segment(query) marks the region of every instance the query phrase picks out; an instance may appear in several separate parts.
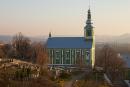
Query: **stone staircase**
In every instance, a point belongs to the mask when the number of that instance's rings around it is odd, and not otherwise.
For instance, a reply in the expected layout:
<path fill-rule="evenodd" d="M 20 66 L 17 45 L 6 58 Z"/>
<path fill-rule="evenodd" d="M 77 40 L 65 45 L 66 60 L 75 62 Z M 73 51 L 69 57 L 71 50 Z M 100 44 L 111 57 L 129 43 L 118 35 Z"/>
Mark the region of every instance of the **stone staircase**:
<path fill-rule="evenodd" d="M 113 83 L 113 87 L 128 87 L 128 85 L 122 80 L 117 80 L 119 81 L 114 81 Z"/>
<path fill-rule="evenodd" d="M 105 74 L 104 73 L 104 77 L 107 84 L 111 87 L 128 87 L 128 85 L 124 82 L 125 81 L 120 79 L 120 80 L 111 81 L 107 75 Z"/>

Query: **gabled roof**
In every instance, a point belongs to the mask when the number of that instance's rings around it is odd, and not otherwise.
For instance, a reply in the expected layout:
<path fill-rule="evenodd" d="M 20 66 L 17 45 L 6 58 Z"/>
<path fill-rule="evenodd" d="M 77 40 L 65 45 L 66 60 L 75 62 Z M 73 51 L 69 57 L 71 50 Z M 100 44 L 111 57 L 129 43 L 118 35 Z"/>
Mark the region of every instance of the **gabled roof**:
<path fill-rule="evenodd" d="M 47 44 L 47 48 L 84 48 L 88 49 L 92 48 L 92 40 L 85 40 L 85 38 L 83 37 L 50 37 L 52 38 L 48 38 Z"/>

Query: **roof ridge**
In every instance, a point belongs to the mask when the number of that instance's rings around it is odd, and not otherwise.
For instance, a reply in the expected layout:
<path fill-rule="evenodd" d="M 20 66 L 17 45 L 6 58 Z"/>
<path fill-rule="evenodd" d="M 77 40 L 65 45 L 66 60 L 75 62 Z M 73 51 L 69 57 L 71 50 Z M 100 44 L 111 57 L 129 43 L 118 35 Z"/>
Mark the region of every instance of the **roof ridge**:
<path fill-rule="evenodd" d="M 53 38 L 85 38 L 83 37 L 50 37 Z"/>

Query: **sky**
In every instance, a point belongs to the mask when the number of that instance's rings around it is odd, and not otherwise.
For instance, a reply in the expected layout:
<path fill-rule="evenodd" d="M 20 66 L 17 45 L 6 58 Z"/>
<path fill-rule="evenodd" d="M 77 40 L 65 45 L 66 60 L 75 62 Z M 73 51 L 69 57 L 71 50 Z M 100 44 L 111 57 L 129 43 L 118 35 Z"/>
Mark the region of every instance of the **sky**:
<path fill-rule="evenodd" d="M 89 0 L 0 0 L 0 35 L 13 35 L 19 32 L 21 32 L 25 35 L 30 36 L 48 36 L 49 32 L 51 32 L 53 37 L 54 36 L 83 36 L 84 29 L 85 23 L 87 19 L 87 11 L 89 8 Z M 91 10 L 92 14 L 92 18 L 95 34 L 96 35 L 119 35 L 127 33 L 130 33 L 130 0 L 91 0 L 90 5 Z"/>

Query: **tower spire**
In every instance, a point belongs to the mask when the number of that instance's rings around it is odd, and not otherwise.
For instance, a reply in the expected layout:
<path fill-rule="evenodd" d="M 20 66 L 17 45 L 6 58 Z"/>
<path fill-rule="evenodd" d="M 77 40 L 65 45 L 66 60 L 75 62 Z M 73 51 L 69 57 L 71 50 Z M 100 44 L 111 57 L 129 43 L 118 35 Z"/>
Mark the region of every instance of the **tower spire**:
<path fill-rule="evenodd" d="M 89 7 L 88 12 L 88 19 L 87 20 L 91 21 L 91 12 Z"/>
<path fill-rule="evenodd" d="M 89 29 L 87 27 L 92 28 L 91 15 L 91 11 L 89 7 L 88 12 L 87 19 L 86 23 L 86 29 Z"/>
<path fill-rule="evenodd" d="M 89 1 L 89 10 L 90 8 L 90 0 Z"/>
<path fill-rule="evenodd" d="M 84 35 L 85 39 L 92 39 L 93 33 L 93 28 L 91 20 L 91 12 L 89 7 L 88 12 L 88 16 L 87 14 L 88 18 L 87 16 L 86 26 L 84 28 Z"/>

